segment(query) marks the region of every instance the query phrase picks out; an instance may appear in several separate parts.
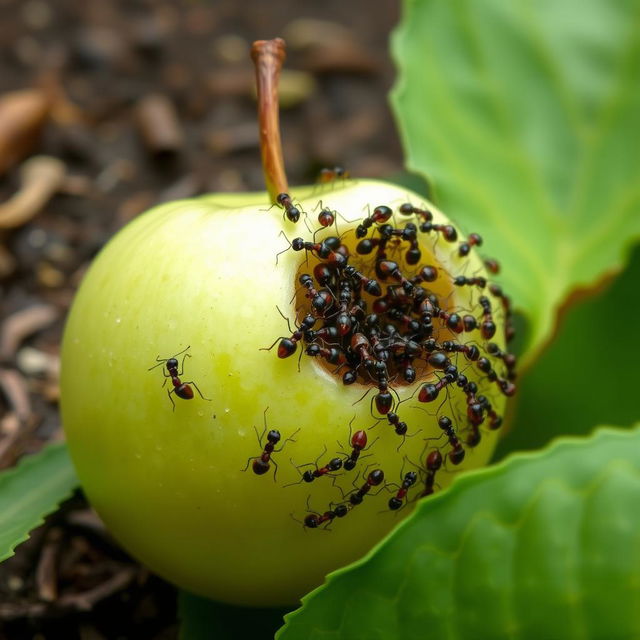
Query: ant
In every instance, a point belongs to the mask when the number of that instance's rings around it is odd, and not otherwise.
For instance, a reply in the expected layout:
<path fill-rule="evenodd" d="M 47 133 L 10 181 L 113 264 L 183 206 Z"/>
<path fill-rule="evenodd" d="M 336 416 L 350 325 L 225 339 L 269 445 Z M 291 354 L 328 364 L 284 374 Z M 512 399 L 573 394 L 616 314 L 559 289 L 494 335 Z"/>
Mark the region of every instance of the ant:
<path fill-rule="evenodd" d="M 426 461 L 426 468 L 425 487 L 421 495 L 423 497 L 433 494 L 434 488 L 435 475 L 442 465 L 442 454 L 436 449 L 435 449 L 428 454 Z"/>
<path fill-rule="evenodd" d="M 484 263 L 488 271 L 494 275 L 499 273 L 500 271 L 500 265 L 498 261 L 494 259 L 484 259 Z"/>
<path fill-rule="evenodd" d="M 363 429 L 355 432 L 351 438 L 350 442 L 352 450 L 344 462 L 343 466 L 345 470 L 349 471 L 354 469 L 362 451 L 367 447 L 367 434 Z"/>
<path fill-rule="evenodd" d="M 382 469 L 375 469 L 368 474 L 366 481 L 361 487 L 354 491 L 349 496 L 349 502 L 354 506 L 361 504 L 364 498 L 370 491 L 371 487 L 378 486 L 384 481 L 384 473 Z"/>
<path fill-rule="evenodd" d="M 389 509 L 396 511 L 400 509 L 403 505 L 409 489 L 417 482 L 417 473 L 414 471 L 410 471 L 405 474 L 401 484 L 395 496 L 391 497 L 388 502 Z M 392 484 L 387 486 L 393 486 Z"/>
<path fill-rule="evenodd" d="M 465 456 L 465 451 L 455 432 L 451 419 L 446 416 L 441 416 L 438 421 L 438 425 L 443 431 L 447 437 L 452 448 L 448 455 L 450 461 L 455 465 L 461 464 Z"/>
<path fill-rule="evenodd" d="M 385 280 L 390 277 L 400 283 L 406 295 L 410 296 L 415 292 L 415 287 L 409 280 L 405 278 L 400 270 L 399 266 L 396 262 L 389 260 L 377 260 L 375 267 L 376 273 L 380 279 Z"/>
<path fill-rule="evenodd" d="M 432 213 L 426 209 L 422 209 L 415 207 L 409 203 L 403 203 L 398 209 L 401 214 L 406 215 L 410 215 L 414 214 L 420 216 L 424 222 L 431 222 L 433 218 Z"/>
<path fill-rule="evenodd" d="M 463 276 L 457 276 L 453 281 L 454 286 L 466 286 L 464 285 L 472 286 L 474 285 L 480 288 L 485 288 L 487 284 L 486 278 L 482 277 L 474 277 L 470 278 Z"/>
<path fill-rule="evenodd" d="M 502 351 L 496 343 L 490 342 L 487 346 L 487 352 L 491 355 L 501 359 L 504 363 L 507 369 L 509 378 L 512 379 L 515 377 L 515 370 L 517 359 L 514 354 Z"/>
<path fill-rule="evenodd" d="M 291 330 L 289 319 L 284 315 L 280 309 L 276 306 L 280 314 L 287 322 L 288 328 L 291 333 L 290 337 L 278 337 L 271 346 L 267 348 L 261 348 L 260 350 L 270 351 L 277 342 L 280 341 L 277 351 L 278 357 L 282 359 L 289 357 L 296 351 L 298 342 L 312 329 L 316 322 L 316 317 L 311 314 L 307 314 L 303 319 L 299 327 L 294 331 Z"/>
<path fill-rule="evenodd" d="M 277 204 L 285 210 L 287 218 L 292 222 L 296 223 L 299 219 L 300 215 L 300 210 L 294 206 L 290 196 L 286 193 L 281 193 L 277 195 L 276 200 Z"/>
<path fill-rule="evenodd" d="M 169 399 L 172 403 L 173 409 L 175 412 L 175 403 L 172 397 L 173 394 L 182 399 L 187 400 L 193 399 L 194 395 L 191 385 L 193 385 L 203 399 L 210 401 L 210 398 L 205 398 L 195 382 L 191 381 L 181 381 L 179 377 L 183 375 L 184 362 L 187 357 L 192 357 L 186 352 L 191 348 L 188 345 L 185 349 L 171 357 L 166 359 L 161 359 L 158 355 L 156 358 L 157 363 L 148 369 L 148 372 L 165 363 L 167 372 L 163 374 L 165 378 L 163 386 L 167 383 L 166 378 L 170 378 L 174 389 L 167 390 Z M 178 358 L 176 357 L 184 353 L 180 367 L 180 371 L 178 371 Z"/>
<path fill-rule="evenodd" d="M 274 480 L 275 482 L 278 466 L 276 462 L 272 457 L 272 454 L 282 451 L 287 441 L 296 442 L 293 438 L 300 429 L 297 429 L 294 434 L 285 440 L 283 444 L 279 449 L 274 449 L 281 439 L 281 433 L 277 430 L 270 430 L 267 434 L 267 441 L 260 455 L 251 457 L 247 460 L 247 464 L 242 471 L 245 473 L 253 459 L 252 470 L 257 475 L 263 475 L 269 471 L 271 462 L 274 466 Z M 259 444 L 262 448 L 262 441 L 267 428 L 267 424 L 266 415 L 268 410 L 268 406 L 263 413 L 264 428 L 262 434 L 258 435 L 257 429 L 254 425 Z"/>
<path fill-rule="evenodd" d="M 384 205 L 378 205 L 370 216 L 363 219 L 362 223 L 356 227 L 356 238 L 364 238 L 367 234 L 369 228 L 376 224 L 386 223 L 391 217 L 393 213 L 389 207 Z"/>
<path fill-rule="evenodd" d="M 336 166 L 332 168 L 322 168 L 320 171 L 317 179 L 317 183 L 322 184 L 328 184 L 339 179 L 347 180 L 350 176 L 349 172 L 340 166 Z"/>
<path fill-rule="evenodd" d="M 311 300 L 311 304 L 314 310 L 320 314 L 322 314 L 328 310 L 333 304 L 333 296 L 328 289 L 322 289 L 319 291 L 315 289 L 312 277 L 308 274 L 301 274 L 299 278 L 299 283 L 309 291 L 305 296 Z"/>
<path fill-rule="evenodd" d="M 481 296 L 478 301 L 483 310 L 483 321 L 480 326 L 482 336 L 489 341 L 495 335 L 496 327 L 492 317 L 492 308 L 491 303 L 486 296 Z"/>
<path fill-rule="evenodd" d="M 445 368 L 445 376 L 436 383 L 426 383 L 422 386 L 418 395 L 418 400 L 421 402 L 426 403 L 434 401 L 438 396 L 441 390 L 457 381 L 459 376 L 457 367 L 451 365 Z"/>
<path fill-rule="evenodd" d="M 341 459 L 337 457 L 330 460 L 327 464 L 322 467 L 318 467 L 318 460 L 327 452 L 326 444 L 323 451 L 314 463 L 306 463 L 297 468 L 308 466 L 315 466 L 314 470 L 308 470 L 303 473 L 299 482 L 285 485 L 285 487 L 300 483 L 301 482 L 311 483 L 317 478 L 327 475 L 331 475 L 331 473 L 340 470 L 342 467 L 343 463 Z"/>
<path fill-rule="evenodd" d="M 344 269 L 343 273 L 348 277 L 357 280 L 368 294 L 375 296 L 380 296 L 382 292 L 379 283 L 375 280 L 368 278 L 351 265 L 347 265 Z"/>
<path fill-rule="evenodd" d="M 449 242 L 455 242 L 457 239 L 457 232 L 455 228 L 451 225 L 435 224 L 431 222 L 424 222 L 419 227 L 420 231 L 424 233 L 428 233 L 434 231 L 441 233 L 444 239 Z"/>
<path fill-rule="evenodd" d="M 511 381 L 499 378 L 493 369 L 488 358 L 482 357 L 476 363 L 477 367 L 484 373 L 487 374 L 487 378 L 492 382 L 496 382 L 496 383 L 504 395 L 510 397 L 514 395 L 516 391 L 516 385 Z"/>
<path fill-rule="evenodd" d="M 304 527 L 314 529 L 319 527 L 326 522 L 327 526 L 336 518 L 341 518 L 347 515 L 349 508 L 346 504 L 338 504 L 332 509 L 330 509 L 322 514 L 310 513 L 304 518 Z"/>
<path fill-rule="evenodd" d="M 481 236 L 476 233 L 471 233 L 468 237 L 466 242 L 462 242 L 459 246 L 458 251 L 459 256 L 464 257 L 470 253 L 471 247 L 476 246 L 482 246 L 483 241 Z"/>

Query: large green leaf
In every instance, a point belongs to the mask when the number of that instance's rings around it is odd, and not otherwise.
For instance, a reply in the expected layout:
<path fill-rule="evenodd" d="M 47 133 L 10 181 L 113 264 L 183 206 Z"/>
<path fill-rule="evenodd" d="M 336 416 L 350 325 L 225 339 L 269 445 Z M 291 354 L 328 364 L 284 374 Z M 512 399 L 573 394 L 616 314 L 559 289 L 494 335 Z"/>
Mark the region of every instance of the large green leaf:
<path fill-rule="evenodd" d="M 327 584 L 304 598 L 302 608 L 286 617 L 287 623 L 278 635 L 279 640 L 306 639 L 410 639 L 466 640 L 477 639 L 614 640 L 640 637 L 640 425 L 631 431 L 604 428 L 588 439 L 562 439 L 541 453 L 519 454 L 498 465 L 459 477 L 449 490 L 420 503 L 417 510 L 361 561 L 330 575 Z"/>
<path fill-rule="evenodd" d="M 605 291 L 569 309 L 553 342 L 522 380 L 515 402 L 516 411 L 511 430 L 498 443 L 497 458 L 518 450 L 541 448 L 558 435 L 576 435 L 588 433 L 599 423 L 631 424 L 640 418 L 640 404 L 638 396 L 640 341 L 633 333 L 633 324 L 640 315 L 639 283 L 640 279 L 640 246 L 633 253 L 628 267 Z"/>
<path fill-rule="evenodd" d="M 500 259 L 503 266 L 503 284 L 530 322 L 525 360 L 529 362 L 552 336 L 559 309 L 574 290 L 591 287 L 604 275 L 622 269 L 626 249 L 640 233 L 640 81 L 640 3 L 636 0 L 520 0 L 514 3 L 501 0 L 405 0 L 405 14 L 393 38 L 393 50 L 400 74 L 392 99 L 410 168 L 428 176 L 439 204 L 470 231 L 479 231 L 485 238 L 485 252 Z"/>
<path fill-rule="evenodd" d="M 30 531 L 42 523 L 45 516 L 55 510 L 60 502 L 69 496 L 78 483 L 74 468 L 70 459 L 65 445 L 61 443 L 47 446 L 40 453 L 23 458 L 17 466 L 0 474 L 0 561 L 10 557 L 17 545 L 27 539 Z"/>

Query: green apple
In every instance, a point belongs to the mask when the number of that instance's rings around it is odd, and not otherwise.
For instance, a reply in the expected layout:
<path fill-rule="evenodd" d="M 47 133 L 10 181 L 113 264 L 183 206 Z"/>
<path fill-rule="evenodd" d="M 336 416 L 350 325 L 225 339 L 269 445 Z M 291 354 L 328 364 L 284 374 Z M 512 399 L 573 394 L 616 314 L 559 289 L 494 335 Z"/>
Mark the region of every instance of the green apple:
<path fill-rule="evenodd" d="M 292 250 L 288 242 L 298 235 L 311 240 L 302 218 L 296 225 L 286 219 L 280 207 L 270 207 L 267 193 L 212 195 L 160 205 L 127 225 L 104 249 L 86 275 L 67 321 L 62 354 L 62 415 L 71 454 L 86 494 L 112 533 L 128 551 L 166 579 L 193 592 L 231 603 L 262 606 L 290 604 L 319 584 L 330 571 L 362 556 L 413 508 L 426 474 L 409 492 L 409 502 L 397 512 L 386 506 L 406 471 L 423 469 L 427 452 L 439 447 L 444 457 L 451 448 L 437 423 L 438 415 L 466 416 L 465 394 L 442 392 L 445 402 L 419 403 L 415 394 L 420 384 L 436 378 L 433 370 L 412 384 L 392 383 L 402 402 L 396 410 L 414 437 L 400 438 L 387 420 L 372 412 L 373 384 L 342 385 L 341 373 L 306 355 L 280 358 L 271 346 L 278 337 L 292 335 L 280 311 L 295 325 L 306 311 L 297 307 L 307 304 L 297 276 L 312 269 L 314 256 Z M 326 188 L 304 187 L 293 192 L 311 227 L 319 200 L 349 221 L 338 218 L 339 233 L 354 254 L 356 224 L 376 205 L 385 204 L 395 209 L 404 202 L 427 205 L 420 196 L 384 182 L 348 181 Z M 450 305 L 480 315 L 476 287 L 453 287 L 449 274 L 486 275 L 482 261 L 473 250 L 467 258 L 458 257 L 457 245 L 425 233 L 420 240 L 424 262 L 437 265 L 443 275 L 434 285 Z M 386 481 L 327 530 L 305 528 L 302 523 L 309 510 L 324 513 L 365 482 L 367 470 L 383 468 Z M 350 451 L 350 433 L 366 429 L 369 444 L 354 470 L 302 483 L 301 472 Z M 445 488 L 457 472 L 486 464 L 496 442 L 496 432 L 483 427 L 480 445 L 467 449 L 464 461 L 458 467 L 446 461 L 436 478 L 436 488 Z M 181 380 L 194 388 L 194 398 L 184 399 L 172 392 L 164 360 L 180 352 Z M 255 475 L 251 463 L 266 445 L 266 427 L 282 433 L 267 474 Z M 505 397 L 460 355 L 457 363 L 471 379 L 477 379 L 498 413 L 503 414 Z M 504 348 L 504 328 L 500 323 L 494 341 Z M 449 221 L 429 204 L 437 224 Z M 477 332 L 462 335 L 463 339 L 483 342 Z M 366 265 L 354 255 L 352 263 L 366 271 Z M 487 293 L 496 309 L 501 302 Z M 316 237 L 336 233 L 328 228 Z"/>

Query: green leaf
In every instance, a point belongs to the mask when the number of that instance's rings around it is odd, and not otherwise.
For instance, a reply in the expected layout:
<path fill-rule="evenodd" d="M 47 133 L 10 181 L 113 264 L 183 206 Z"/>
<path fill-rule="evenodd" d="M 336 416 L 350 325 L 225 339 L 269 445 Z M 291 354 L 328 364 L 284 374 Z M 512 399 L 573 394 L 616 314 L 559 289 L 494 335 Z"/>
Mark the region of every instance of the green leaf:
<path fill-rule="evenodd" d="M 12 555 L 16 546 L 27 539 L 30 531 L 42 523 L 45 516 L 54 511 L 60 502 L 69 496 L 78 483 L 76 475 L 65 444 L 60 443 L 47 446 L 40 453 L 23 458 L 16 467 L 0 473 L 0 561 L 4 560 Z"/>
<path fill-rule="evenodd" d="M 282 619 L 286 610 L 278 609 L 248 608 L 232 606 L 210 600 L 181 590 L 178 601 L 178 616 L 181 624 L 179 640 L 231 640 L 249 638 L 253 640 L 267 640 L 273 637 L 275 632 L 282 624 Z"/>
<path fill-rule="evenodd" d="M 411 169 L 428 176 L 439 205 L 467 229 L 484 235 L 486 254 L 497 257 L 503 265 L 502 283 L 529 320 L 525 362 L 532 360 L 552 336 L 558 311 L 574 290 L 593 287 L 603 276 L 621 270 L 627 249 L 640 232 L 640 163 L 637 156 L 640 134 L 640 3 L 636 0 L 521 0 L 517 2 L 456 0 L 405 0 L 404 17 L 393 38 L 393 52 L 401 75 L 391 97 Z"/>
<path fill-rule="evenodd" d="M 558 435 L 578 435 L 590 432 L 596 425 L 605 423 L 632 424 L 640 415 L 638 396 L 638 364 L 640 360 L 640 340 L 630 330 L 635 318 L 640 318 L 640 297 L 637 292 L 640 279 L 640 246 L 633 253 L 628 267 L 605 291 L 569 309 L 552 344 L 523 378 L 515 399 L 515 415 L 512 428 L 499 442 L 496 454 L 497 460 L 508 453 L 525 449 L 538 449 Z"/>
<path fill-rule="evenodd" d="M 278 640 L 307 639 L 421 639 L 456 640 L 485 639 L 574 639 L 609 640 L 640 637 L 640 425 L 631 431 L 605 427 L 587 439 L 562 439 L 543 452 L 517 455 L 498 465 L 458 477 L 450 489 L 419 504 L 415 512 L 362 560 L 329 576 L 327 583 L 304 598 L 302 608 L 287 616 Z"/>

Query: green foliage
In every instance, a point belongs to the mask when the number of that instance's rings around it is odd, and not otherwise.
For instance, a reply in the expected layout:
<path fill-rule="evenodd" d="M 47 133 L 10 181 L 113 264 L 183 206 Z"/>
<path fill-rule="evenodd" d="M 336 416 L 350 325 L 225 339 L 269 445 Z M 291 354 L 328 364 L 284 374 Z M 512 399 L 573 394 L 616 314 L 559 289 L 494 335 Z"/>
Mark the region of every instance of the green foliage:
<path fill-rule="evenodd" d="M 253 638 L 257 639 L 272 637 L 275 632 L 282 624 L 282 619 L 285 611 L 277 609 L 242 608 L 214 602 L 208 599 L 193 595 L 185 591 L 181 591 L 178 600 L 178 616 L 181 622 L 180 635 L 180 640 L 233 640 L 243 638 Z"/>
<path fill-rule="evenodd" d="M 552 344 L 521 381 L 514 403 L 516 410 L 513 427 L 499 443 L 496 458 L 518 450 L 541 448 L 558 434 L 586 434 L 598 424 L 609 423 L 630 425 L 640 417 L 640 403 L 638 397 L 638 364 L 640 360 L 640 341 L 633 332 L 632 325 L 640 315 L 640 297 L 637 292 L 640 279 L 640 247 L 633 254 L 628 268 L 601 294 L 569 309 Z"/>
<path fill-rule="evenodd" d="M 459 477 L 449 490 L 420 503 L 415 513 L 360 562 L 330 575 L 327 585 L 305 596 L 303 608 L 288 616 L 286 625 L 277 636 L 281 640 L 303 639 L 409 639 L 416 638 L 461 639 L 552 639 L 583 638 L 608 640 L 636 637 L 640 634 L 640 509 L 640 426 L 629 432 L 606 427 L 587 439 L 562 439 L 542 453 L 519 454 L 498 465 Z"/>
<path fill-rule="evenodd" d="M 60 502 L 69 496 L 78 483 L 74 469 L 64 444 L 54 444 L 46 447 L 39 453 L 22 459 L 18 466 L 0 473 L 0 561 L 10 557 L 17 545 L 27 539 L 30 531 L 42 523 L 45 516 L 55 510 Z"/>
<path fill-rule="evenodd" d="M 483 233 L 486 253 L 498 257 L 503 266 L 502 282 L 530 323 L 525 360 L 530 363 L 552 336 L 558 311 L 574 290 L 593 286 L 605 275 L 622 269 L 626 249 L 640 233 L 640 164 L 637 160 L 637 143 L 640 132 L 640 4 L 635 0 L 566 0 L 562 2 L 534 2 L 413 0 L 405 2 L 404 17 L 393 38 L 393 50 L 400 74 L 392 99 L 410 168 L 429 177 L 438 203 L 469 230 Z"/>

